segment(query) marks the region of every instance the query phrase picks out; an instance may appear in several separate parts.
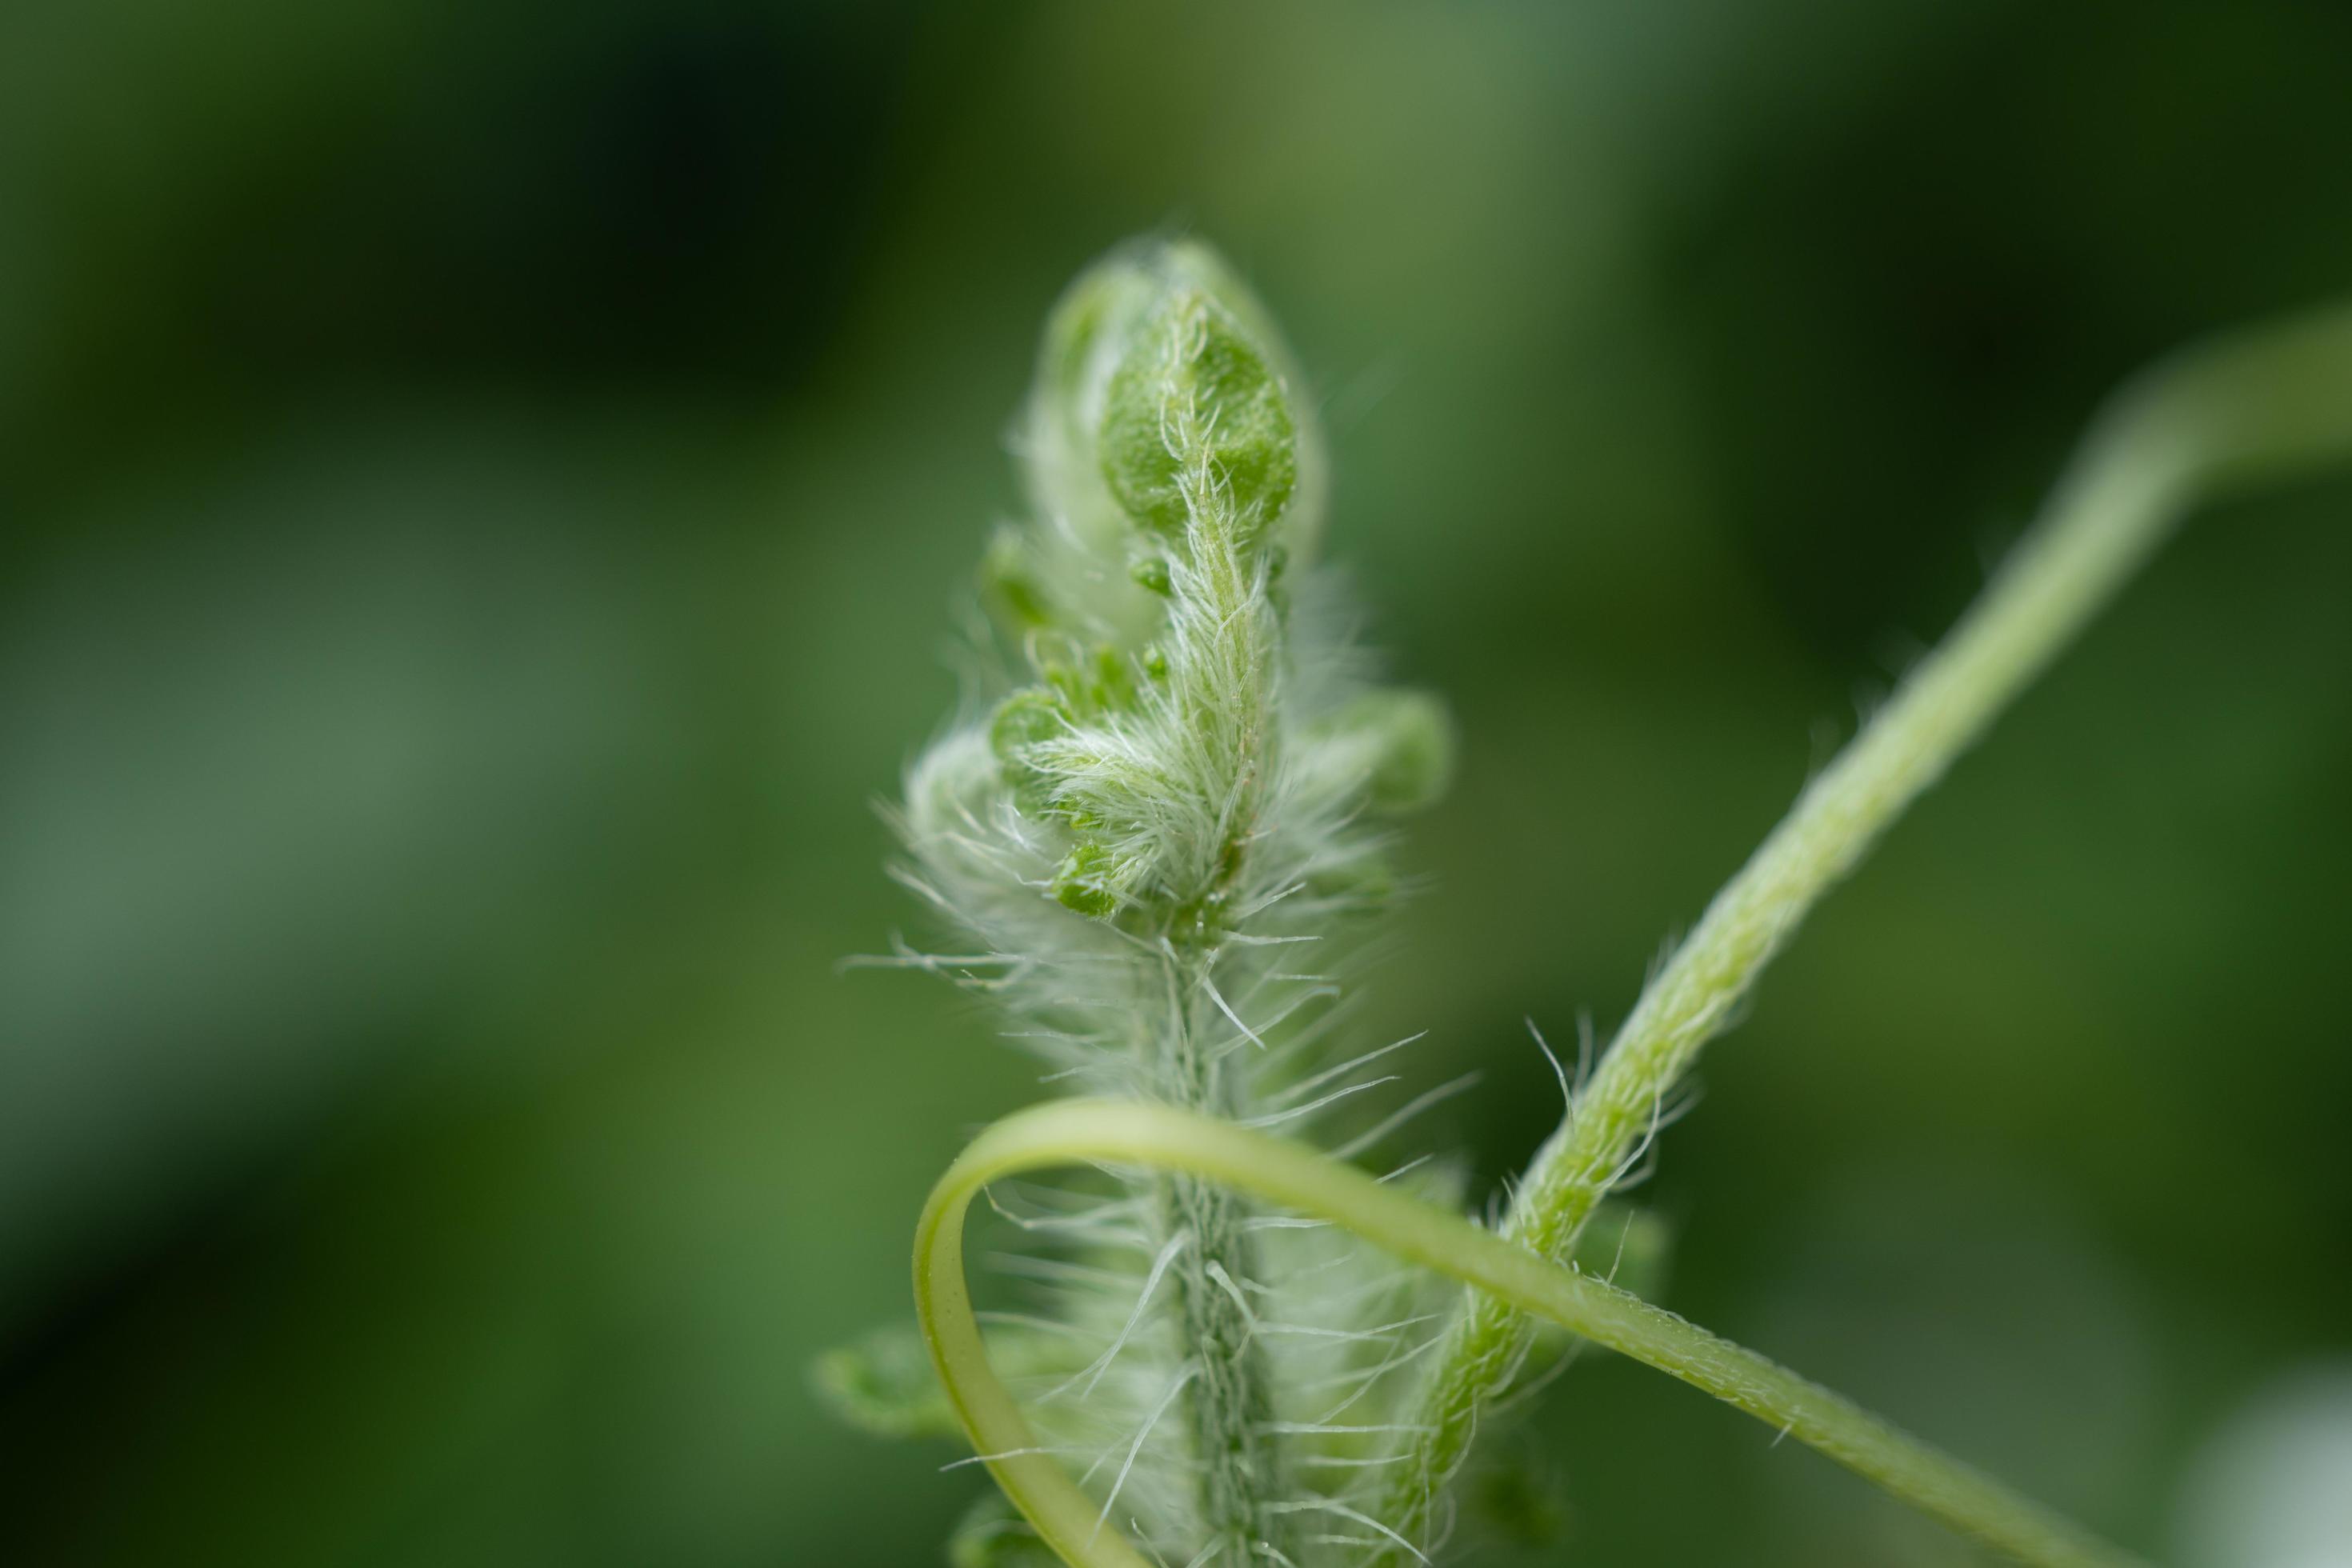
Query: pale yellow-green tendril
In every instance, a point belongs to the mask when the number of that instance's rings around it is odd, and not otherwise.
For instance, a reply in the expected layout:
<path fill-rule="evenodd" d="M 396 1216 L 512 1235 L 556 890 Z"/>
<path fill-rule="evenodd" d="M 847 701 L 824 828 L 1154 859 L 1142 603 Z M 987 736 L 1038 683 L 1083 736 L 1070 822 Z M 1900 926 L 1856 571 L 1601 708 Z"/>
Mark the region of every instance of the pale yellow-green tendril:
<path fill-rule="evenodd" d="M 2026 1562 L 2053 1568 L 2114 1568 L 2133 1561 L 2065 1521 L 1802 1377 L 1598 1279 L 1545 1260 L 1455 1215 L 1398 1192 L 1310 1147 L 1170 1107 L 1103 1100 L 1076 1100 L 1032 1107 L 996 1122 L 971 1143 L 934 1188 L 919 1223 L 915 1258 L 916 1300 L 924 1335 L 948 1396 L 995 1481 L 1071 1568 L 1151 1568 L 1118 1527 L 1039 1444 L 1012 1394 L 991 1370 L 962 1267 L 962 1232 L 970 1203 L 990 1182 L 1039 1168 L 1094 1163 L 1170 1170 L 1237 1189 L 1265 1204 L 1337 1224 L 1407 1261 L 1445 1273 L 1528 1313 L 1674 1375 L 1759 1418 L 1949 1524 Z"/>

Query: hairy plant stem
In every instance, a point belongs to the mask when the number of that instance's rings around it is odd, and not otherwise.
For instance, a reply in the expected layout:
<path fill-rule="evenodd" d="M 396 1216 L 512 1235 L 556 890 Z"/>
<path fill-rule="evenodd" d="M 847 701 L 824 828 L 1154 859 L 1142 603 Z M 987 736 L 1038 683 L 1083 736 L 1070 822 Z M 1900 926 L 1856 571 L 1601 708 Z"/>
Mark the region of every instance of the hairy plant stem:
<path fill-rule="evenodd" d="M 1139 1165 L 1243 1190 L 1268 1204 L 1333 1222 L 1407 1261 L 1449 1274 L 1509 1304 L 1679 1378 L 1763 1420 L 1941 1520 L 2000 1550 L 2046 1568 L 2119 1568 L 2132 1561 L 2055 1515 L 1792 1373 L 1593 1278 L 1549 1261 L 1451 1213 L 1405 1194 L 1310 1147 L 1171 1107 L 1082 1099 L 1032 1107 L 996 1122 L 971 1143 L 935 1186 L 918 1225 L 915 1256 L 916 1304 L 927 1344 L 951 1404 L 998 1483 L 1055 1552 L 1075 1568 L 1146 1568 L 1146 1562 L 1036 1439 L 1014 1399 L 990 1368 L 962 1268 L 962 1229 L 971 1201 L 990 1182 L 1027 1171 L 1085 1161 Z"/>
<path fill-rule="evenodd" d="M 2097 426 L 2037 525 L 1937 652 L 1915 669 L 1896 696 L 1809 787 L 1642 994 L 1593 1076 L 1529 1166 L 1503 1228 L 1507 1238 L 1541 1258 L 1565 1259 L 1590 1215 L 1656 1129 L 1664 1099 L 1815 903 L 2111 597 L 2195 501 L 2352 453 L 2352 309 L 2343 309 L 2223 339 L 2160 365 L 2121 394 Z M 1532 1327 L 1514 1302 L 1473 1290 L 1438 1352 L 1381 1500 L 1381 1516 L 1406 1540 L 1427 1541 L 1445 1484 L 1467 1455 L 1483 1405 L 1507 1386 L 1524 1355 Z"/>
<path fill-rule="evenodd" d="M 1178 1329 L 1190 1359 L 1190 1378 L 1181 1397 L 1199 1475 L 1201 1513 L 1218 1563 L 1246 1563 L 1260 1542 L 1276 1544 L 1278 1520 L 1267 1505 L 1280 1494 L 1282 1463 L 1272 1430 L 1271 1370 L 1236 1290 L 1259 1276 L 1240 1200 L 1228 1189 L 1183 1174 L 1162 1174 L 1156 1184 L 1161 1245 L 1184 1237 L 1171 1268 Z M 1234 1076 L 1206 1041 L 1225 1032 L 1208 998 L 1214 956 L 1170 949 L 1165 960 L 1169 1008 L 1158 1048 L 1160 1090 L 1170 1103 L 1209 1117 L 1233 1121 L 1241 1115 Z"/>
<path fill-rule="evenodd" d="M 1273 759 L 1272 689 L 1280 632 L 1265 592 L 1265 569 L 1245 545 L 1227 492 L 1204 458 L 1190 462 L 1181 480 L 1188 512 L 1183 557 L 1171 574 L 1178 600 L 1194 610 L 1195 679 L 1179 683 L 1175 693 L 1208 767 L 1209 805 L 1221 826 L 1213 860 L 1195 868 L 1160 940 L 1167 1013 L 1155 1053 L 1159 1093 L 1177 1107 L 1231 1121 L 1245 1116 L 1239 1074 L 1229 1067 L 1238 1023 L 1218 1005 L 1215 973 L 1232 889 L 1254 830 Z M 1282 1520 L 1272 1506 L 1283 1495 L 1284 1468 L 1273 1426 L 1272 1372 L 1239 1291 L 1258 1278 L 1241 1202 L 1230 1189 L 1179 1173 L 1163 1175 L 1157 1186 L 1163 1244 L 1185 1237 L 1171 1268 L 1178 1326 L 1189 1360 L 1189 1380 L 1182 1392 L 1210 1562 L 1242 1566 L 1265 1555 L 1284 1563 Z M 1197 416 L 1186 405 L 1165 414 L 1171 451 L 1198 450 Z"/>

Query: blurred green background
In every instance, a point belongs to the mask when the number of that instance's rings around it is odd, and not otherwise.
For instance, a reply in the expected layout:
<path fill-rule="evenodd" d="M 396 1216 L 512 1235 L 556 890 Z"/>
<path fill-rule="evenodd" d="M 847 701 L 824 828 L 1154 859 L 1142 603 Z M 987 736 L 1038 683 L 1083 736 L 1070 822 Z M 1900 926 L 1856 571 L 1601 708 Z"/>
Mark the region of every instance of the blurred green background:
<path fill-rule="evenodd" d="M 1460 786 L 1410 851 L 1429 881 L 1369 1003 L 1373 1031 L 1431 1030 L 1411 1072 L 1488 1076 L 1422 1129 L 1499 1181 L 1547 1131 L 1556 1096 L 1520 1022 L 1614 1021 L 1658 952 L 2016 534 L 2104 387 L 2185 335 L 2352 288 L 2352 10 L 2305 4 L 1620 0 L 1574 5 L 910 4 L 15 0 L 0 31 L 0 1559 L 35 1564 L 925 1564 L 979 1482 L 948 1458 L 837 1432 L 807 1392 L 815 1351 L 907 1311 L 906 1250 L 919 1198 L 971 1128 L 1041 1093 L 968 1003 L 919 977 L 835 971 L 920 916 L 886 879 L 875 802 L 955 699 L 949 626 L 988 525 L 1017 501 L 1002 440 L 1047 304 L 1080 264 L 1137 230 L 1191 228 L 1228 249 L 1286 320 L 1328 415 L 1339 479 L 1332 538 L 1401 676 L 1448 692 L 1466 736 Z M 1669 1304 L 1821 1376 L 2149 1552 L 2270 1568 L 2231 1529 L 2284 1407 L 2347 1442 L 2352 1329 L 2352 1048 L 2342 1004 L 2352 805 L 2352 481 L 2205 516 L 1822 912 L 1707 1069 L 1650 1193 L 1681 1231 Z M 1569 1539 L 1533 1563 L 1947 1564 L 1975 1559 L 1811 1456 L 1650 1373 L 1603 1362 L 1579 1369 L 1519 1438 L 1567 1488 Z"/>

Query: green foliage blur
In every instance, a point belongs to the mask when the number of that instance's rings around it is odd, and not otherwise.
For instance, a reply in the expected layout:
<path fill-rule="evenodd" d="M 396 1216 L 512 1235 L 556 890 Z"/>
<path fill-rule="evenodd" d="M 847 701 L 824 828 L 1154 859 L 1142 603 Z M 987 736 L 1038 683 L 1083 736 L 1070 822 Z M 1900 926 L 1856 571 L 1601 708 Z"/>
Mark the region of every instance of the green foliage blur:
<path fill-rule="evenodd" d="M 1449 694 L 1465 740 L 1458 786 L 1406 851 L 1426 882 L 1366 1001 L 1370 1035 L 1430 1030 L 1408 1071 L 1487 1077 L 1422 1129 L 1499 1182 L 1549 1129 L 1558 1100 L 1523 1016 L 1560 1041 L 1622 1014 L 1653 959 L 2016 535 L 2104 388 L 2181 338 L 2352 287 L 2352 9 L 2283 0 L 2043 6 L 2015 0 L 1604 0 L 1582 5 L 901 3 L 18 0 L 0 10 L 0 1560 L 30 1565 L 924 1564 L 982 1483 L 950 1458 L 837 1430 L 809 1391 L 815 1353 L 906 1312 L 908 1232 L 920 1195 L 971 1129 L 1040 1093 L 976 1009 L 929 980 L 835 967 L 924 926 L 872 806 L 957 697 L 953 633 L 988 527 L 1017 502 L 1002 440 L 1054 294 L 1096 252 L 1135 231 L 1196 229 L 1253 276 L 1313 372 L 1336 458 L 1331 537 L 1399 677 Z M 2215 1562 L 2216 1435 L 2352 1356 L 2352 1037 L 2343 1001 L 2352 806 L 2352 484 L 2341 480 L 2204 516 L 1826 908 L 1721 1045 L 1646 1194 L 1677 1230 L 1668 1304 L 1817 1375 L 2146 1551 Z M 1506 1445 L 1561 1484 L 1561 1538 L 1480 1563 L 1954 1564 L 1975 1558 L 1812 1457 L 1641 1368 L 1592 1361 Z"/>

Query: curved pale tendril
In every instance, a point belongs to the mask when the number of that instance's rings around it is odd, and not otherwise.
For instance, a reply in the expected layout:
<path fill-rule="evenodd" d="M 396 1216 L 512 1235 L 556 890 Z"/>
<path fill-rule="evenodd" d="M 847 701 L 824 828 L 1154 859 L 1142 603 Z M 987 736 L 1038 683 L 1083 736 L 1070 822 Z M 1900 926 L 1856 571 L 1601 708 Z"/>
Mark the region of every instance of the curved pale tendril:
<path fill-rule="evenodd" d="M 961 1424 L 1003 1491 L 1071 1568 L 1151 1568 L 1034 1435 L 1013 1397 L 991 1370 L 963 1273 L 962 1230 L 970 1204 L 990 1182 L 1039 1168 L 1091 1163 L 1177 1172 L 1238 1190 L 1265 1204 L 1333 1222 L 1404 1260 L 1447 1274 L 1531 1314 L 1686 1382 L 1794 1437 L 1944 1522 L 2022 1561 L 2053 1568 L 2118 1568 L 2134 1561 L 2063 1518 L 1787 1369 L 1572 1268 L 1554 1265 L 1464 1218 L 1397 1191 L 1311 1147 L 1171 1107 L 1108 1100 L 1076 1100 L 1030 1107 L 988 1127 L 934 1187 L 919 1223 L 915 1258 L 917 1309 L 934 1364 Z"/>

